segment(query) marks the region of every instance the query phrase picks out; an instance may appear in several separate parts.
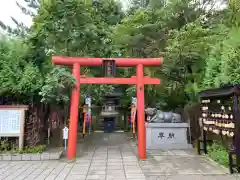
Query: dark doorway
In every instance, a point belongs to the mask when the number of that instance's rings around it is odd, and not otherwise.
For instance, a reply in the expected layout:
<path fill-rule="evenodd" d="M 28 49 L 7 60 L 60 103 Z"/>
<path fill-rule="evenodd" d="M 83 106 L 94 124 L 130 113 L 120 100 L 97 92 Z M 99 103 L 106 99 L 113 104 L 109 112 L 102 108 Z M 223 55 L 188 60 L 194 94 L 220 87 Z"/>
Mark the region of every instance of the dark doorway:
<path fill-rule="evenodd" d="M 111 133 L 115 131 L 115 118 L 113 117 L 105 117 L 104 120 L 104 132 L 107 133 Z"/>

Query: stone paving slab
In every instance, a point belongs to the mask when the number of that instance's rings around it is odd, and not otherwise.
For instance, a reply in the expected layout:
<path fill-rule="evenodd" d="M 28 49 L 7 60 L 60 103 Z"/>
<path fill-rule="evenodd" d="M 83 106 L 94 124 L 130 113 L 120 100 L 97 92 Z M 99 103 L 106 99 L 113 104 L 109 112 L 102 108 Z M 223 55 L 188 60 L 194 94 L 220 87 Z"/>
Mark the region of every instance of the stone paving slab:
<path fill-rule="evenodd" d="M 97 137 L 93 136 L 89 144 L 80 144 L 78 148 L 78 153 L 79 157 L 73 162 L 69 162 L 65 159 L 52 161 L 0 161 L 0 179 L 11 180 L 82 180 L 240 180 L 240 175 L 229 175 L 227 170 L 201 156 L 196 155 L 193 151 L 148 151 L 148 159 L 145 161 L 138 160 L 135 153 L 136 151 L 136 146 L 134 146 L 126 139 L 124 134 L 104 134 L 98 133 Z"/>
<path fill-rule="evenodd" d="M 239 176 L 229 175 L 206 175 L 208 176 L 200 175 L 171 175 L 169 176 L 151 176 L 147 177 L 147 180 L 239 180 L 240 178 Z"/>
<path fill-rule="evenodd" d="M 190 151 L 185 151 L 183 150 L 178 152 L 179 155 L 168 155 L 174 153 L 170 151 L 166 152 L 159 151 L 159 154 L 148 152 L 150 157 L 148 161 L 139 163 L 142 168 L 144 172 L 147 176 L 156 175 L 171 175 L 175 174 L 186 175 L 209 175 L 207 174 L 216 175 L 221 175 L 228 174 L 228 170 L 210 161 L 204 157 L 195 155 L 196 156 L 191 156 L 192 152 L 191 152 L 189 156 L 187 155 Z"/>

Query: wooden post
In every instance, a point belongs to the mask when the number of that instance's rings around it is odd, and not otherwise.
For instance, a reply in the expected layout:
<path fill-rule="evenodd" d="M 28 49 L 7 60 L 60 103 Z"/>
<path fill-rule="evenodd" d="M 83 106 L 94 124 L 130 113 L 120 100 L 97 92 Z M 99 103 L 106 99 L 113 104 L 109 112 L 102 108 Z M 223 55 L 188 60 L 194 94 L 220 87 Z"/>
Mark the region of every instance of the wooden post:
<path fill-rule="evenodd" d="M 86 112 L 84 112 L 84 116 L 83 127 L 83 137 L 85 135 L 86 129 Z"/>
<path fill-rule="evenodd" d="M 72 73 L 76 81 L 76 84 L 72 91 L 71 101 L 70 114 L 69 134 L 68 151 L 68 155 L 67 153 L 68 159 L 69 160 L 71 160 L 75 158 L 76 156 L 76 152 L 77 136 L 78 118 L 78 110 L 80 94 L 80 65 L 76 63 L 73 66 L 73 71 Z"/>
<path fill-rule="evenodd" d="M 144 102 L 144 84 L 143 80 L 144 76 L 144 69 L 143 64 L 139 64 L 138 66 L 137 64 L 136 76 L 137 74 L 137 83 L 136 87 L 137 91 L 137 111 L 138 123 L 137 121 L 138 129 L 138 154 L 139 158 L 143 160 L 146 159 L 146 136 L 145 121 Z"/>
<path fill-rule="evenodd" d="M 20 126 L 20 130 L 19 143 L 19 150 L 23 150 L 24 144 L 24 131 L 25 117 L 25 109 L 22 109 L 21 111 L 20 120 L 20 124 L 21 122 Z"/>
<path fill-rule="evenodd" d="M 88 106 L 87 105 L 83 105 L 85 106 L 82 106 L 83 110 L 83 116 L 84 114 L 83 121 L 83 127 L 82 131 L 83 137 L 84 139 L 86 132 L 86 128 L 87 114 L 88 108 L 87 110 Z"/>
<path fill-rule="evenodd" d="M 234 113 L 235 129 L 234 134 L 235 132 L 234 137 L 234 141 L 236 156 L 236 166 L 239 173 L 240 171 L 240 135 L 239 130 L 240 130 L 239 111 L 239 104 L 238 95 L 234 93 L 234 110 L 233 108 Z"/>
<path fill-rule="evenodd" d="M 137 137 L 136 136 L 136 132 L 135 121 L 136 113 L 136 109 L 135 105 L 132 105 L 131 108 L 131 118 L 132 128 L 133 138 Z"/>

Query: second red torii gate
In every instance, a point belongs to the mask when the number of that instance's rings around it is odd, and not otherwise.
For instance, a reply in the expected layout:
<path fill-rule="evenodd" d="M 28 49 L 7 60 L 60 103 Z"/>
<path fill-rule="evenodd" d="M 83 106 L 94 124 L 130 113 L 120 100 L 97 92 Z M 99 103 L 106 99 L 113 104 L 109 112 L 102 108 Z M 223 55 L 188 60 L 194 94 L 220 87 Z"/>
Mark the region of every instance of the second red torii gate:
<path fill-rule="evenodd" d="M 148 76 L 144 76 L 144 66 L 160 66 L 162 62 L 162 58 L 100 58 L 87 58 L 71 57 L 53 56 L 52 61 L 54 65 L 59 65 L 74 66 L 72 71 L 73 75 L 76 80 L 76 84 L 72 91 L 70 114 L 69 137 L 67 157 L 70 160 L 74 159 L 76 155 L 77 133 L 78 121 L 78 110 L 80 94 L 80 84 L 135 84 L 137 93 L 137 103 L 138 131 L 138 155 L 140 159 L 146 159 L 146 135 L 145 124 L 144 101 L 144 84 L 160 84 L 160 79 L 152 78 Z M 104 77 L 95 77 L 97 78 L 82 76 L 80 74 L 80 66 L 101 66 L 104 60 L 114 60 L 117 67 L 136 67 L 136 76 L 132 76 L 131 78 L 126 78 Z"/>

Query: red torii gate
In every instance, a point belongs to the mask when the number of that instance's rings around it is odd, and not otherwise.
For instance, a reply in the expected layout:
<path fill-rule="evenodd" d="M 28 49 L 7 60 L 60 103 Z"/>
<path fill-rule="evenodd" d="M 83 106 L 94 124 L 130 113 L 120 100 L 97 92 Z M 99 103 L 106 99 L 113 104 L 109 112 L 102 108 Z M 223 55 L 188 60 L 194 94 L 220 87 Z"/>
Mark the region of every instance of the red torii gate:
<path fill-rule="evenodd" d="M 160 79 L 152 78 L 148 76 L 144 76 L 144 66 L 159 66 L 163 62 L 162 58 L 100 58 L 87 58 L 71 57 L 53 56 L 52 59 L 53 64 L 60 65 L 73 66 L 72 73 L 76 80 L 76 84 L 72 91 L 70 113 L 69 137 L 67 157 L 70 160 L 74 159 L 76 155 L 77 131 L 78 117 L 78 110 L 80 94 L 80 84 L 135 84 L 137 93 L 137 106 L 138 128 L 138 155 L 140 159 L 146 159 L 146 139 L 145 124 L 144 101 L 144 84 L 160 84 Z M 136 67 L 136 76 L 129 78 L 101 77 L 94 78 L 90 77 L 80 76 L 80 66 L 98 66 L 102 65 L 104 60 L 114 60 L 116 66 L 121 67 Z"/>

